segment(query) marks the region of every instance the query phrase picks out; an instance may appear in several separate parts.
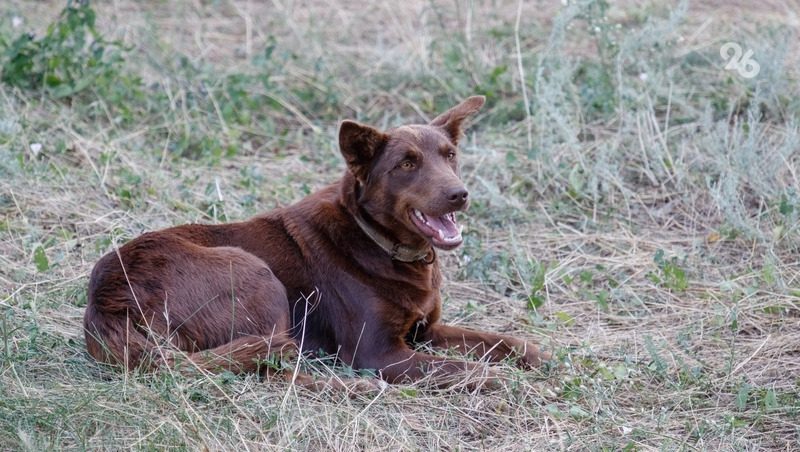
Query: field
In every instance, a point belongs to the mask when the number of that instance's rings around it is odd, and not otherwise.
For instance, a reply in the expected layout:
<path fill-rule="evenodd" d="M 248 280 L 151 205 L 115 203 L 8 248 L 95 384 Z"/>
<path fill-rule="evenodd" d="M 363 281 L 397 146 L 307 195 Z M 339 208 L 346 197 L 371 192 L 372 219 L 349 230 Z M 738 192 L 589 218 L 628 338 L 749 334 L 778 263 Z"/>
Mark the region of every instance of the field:
<path fill-rule="evenodd" d="M 0 13 L 0 450 L 109 449 L 164 450 L 796 450 L 800 448 L 800 15 L 798 0 L 678 2 L 640 1 L 362 1 L 119 0 L 65 8 L 65 2 L 9 0 Z M 487 107 L 474 119 L 463 142 L 462 173 L 474 202 L 460 221 L 467 226 L 463 247 L 440 256 L 446 277 L 444 319 L 450 323 L 511 334 L 547 345 L 564 366 L 548 372 L 524 372 L 503 364 L 504 388 L 481 392 L 405 385 L 370 394 L 312 392 L 283 383 L 227 374 L 194 377 L 169 371 L 126 374 L 93 361 L 85 351 L 82 322 L 89 271 L 100 256 L 142 232 L 189 222 L 213 223 L 238 220 L 293 202 L 340 177 L 345 168 L 337 148 L 337 122 L 350 118 L 385 128 L 409 122 L 423 122 L 473 93 L 487 96 Z M 730 41 L 759 66 L 727 66 L 719 50 Z M 323 362 L 306 362 L 317 372 L 349 376 L 353 370 Z"/>

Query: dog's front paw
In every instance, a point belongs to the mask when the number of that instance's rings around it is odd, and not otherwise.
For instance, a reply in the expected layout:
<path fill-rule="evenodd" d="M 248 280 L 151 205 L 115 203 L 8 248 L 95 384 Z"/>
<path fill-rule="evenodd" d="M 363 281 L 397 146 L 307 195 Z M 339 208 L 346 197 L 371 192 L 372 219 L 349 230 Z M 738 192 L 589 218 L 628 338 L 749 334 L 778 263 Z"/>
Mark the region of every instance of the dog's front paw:
<path fill-rule="evenodd" d="M 464 387 L 470 391 L 474 391 L 476 390 L 482 392 L 496 390 L 502 387 L 504 379 L 502 374 L 496 370 L 489 367 L 481 367 L 479 366 L 470 373 L 464 381 Z"/>
<path fill-rule="evenodd" d="M 523 342 L 521 345 L 514 347 L 518 355 L 517 362 L 519 366 L 525 369 L 537 368 L 542 366 L 543 364 L 552 360 L 553 359 L 552 354 L 546 351 L 542 350 L 540 346 L 529 342 Z"/>

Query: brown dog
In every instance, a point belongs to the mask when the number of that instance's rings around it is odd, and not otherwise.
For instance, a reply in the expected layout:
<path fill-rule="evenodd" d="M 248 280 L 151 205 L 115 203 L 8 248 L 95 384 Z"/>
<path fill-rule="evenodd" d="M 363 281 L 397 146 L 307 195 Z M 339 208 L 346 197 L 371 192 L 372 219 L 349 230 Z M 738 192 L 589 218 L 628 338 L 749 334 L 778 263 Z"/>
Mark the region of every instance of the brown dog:
<path fill-rule="evenodd" d="M 462 237 L 455 213 L 468 207 L 468 193 L 459 178 L 457 146 L 463 120 L 481 108 L 485 98 L 473 96 L 434 119 L 429 125 L 405 125 L 385 132 L 347 120 L 340 125 L 339 142 L 348 170 L 341 180 L 288 207 L 275 210 L 245 222 L 220 225 L 185 225 L 142 235 L 100 259 L 92 271 L 84 322 L 88 352 L 97 360 L 131 367 L 175 361 L 160 344 L 186 352 L 189 362 L 204 369 L 228 368 L 237 371 L 260 371 L 275 354 L 323 351 L 358 369 L 374 369 L 386 382 L 413 381 L 431 374 L 438 385 L 461 379 L 475 364 L 414 351 L 413 344 L 428 342 L 432 347 L 476 354 L 494 362 L 510 358 L 523 367 L 535 366 L 548 357 L 536 346 L 514 338 L 440 324 L 441 276 L 435 249 L 449 250 L 461 245 Z"/>

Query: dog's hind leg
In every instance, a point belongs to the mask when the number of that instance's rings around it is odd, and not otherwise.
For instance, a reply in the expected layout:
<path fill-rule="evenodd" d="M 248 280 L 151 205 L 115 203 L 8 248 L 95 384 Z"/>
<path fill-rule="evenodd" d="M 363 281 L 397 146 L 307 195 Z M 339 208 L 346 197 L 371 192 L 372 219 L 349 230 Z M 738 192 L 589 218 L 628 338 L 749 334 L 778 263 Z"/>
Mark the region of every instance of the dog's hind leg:
<path fill-rule="evenodd" d="M 300 359 L 297 345 L 289 335 L 281 333 L 270 336 L 258 337 L 259 336 L 242 337 L 216 348 L 188 354 L 186 365 L 212 372 L 227 370 L 236 373 L 258 373 L 269 378 L 273 377 L 315 391 L 327 390 L 346 391 L 357 393 L 372 392 L 382 388 L 380 380 L 358 378 L 342 379 L 334 377 L 322 378 L 298 371 L 286 366 L 286 361 L 294 361 Z"/>

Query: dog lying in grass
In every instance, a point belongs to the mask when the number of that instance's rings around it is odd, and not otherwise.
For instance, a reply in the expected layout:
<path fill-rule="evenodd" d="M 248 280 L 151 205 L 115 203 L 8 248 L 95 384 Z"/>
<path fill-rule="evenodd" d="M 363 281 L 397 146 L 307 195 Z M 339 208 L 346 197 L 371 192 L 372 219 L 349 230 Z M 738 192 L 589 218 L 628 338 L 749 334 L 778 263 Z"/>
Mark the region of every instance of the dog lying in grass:
<path fill-rule="evenodd" d="M 96 360 L 126 367 L 171 365 L 181 356 L 192 365 L 209 370 L 227 369 L 237 372 L 264 372 L 270 368 L 264 363 L 298 353 L 324 351 L 356 369 L 372 369 L 388 383 L 430 379 L 443 387 L 478 369 L 479 364 L 420 352 L 413 346 L 427 342 L 434 348 L 473 353 L 491 361 L 511 359 L 521 367 L 537 366 L 549 357 L 538 346 L 515 338 L 441 324 L 440 270 L 436 250 L 453 250 L 463 242 L 456 212 L 466 210 L 470 196 L 459 177 L 457 148 L 463 121 L 483 107 L 484 97 L 470 97 L 425 125 L 406 125 L 383 131 L 351 121 L 341 123 L 338 142 L 348 169 L 340 180 L 290 206 L 265 213 L 245 222 L 216 225 L 184 225 L 142 235 L 101 258 L 91 273 L 84 323 L 88 351 Z"/>

